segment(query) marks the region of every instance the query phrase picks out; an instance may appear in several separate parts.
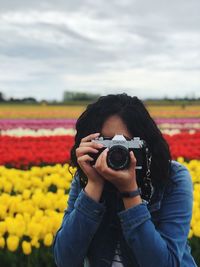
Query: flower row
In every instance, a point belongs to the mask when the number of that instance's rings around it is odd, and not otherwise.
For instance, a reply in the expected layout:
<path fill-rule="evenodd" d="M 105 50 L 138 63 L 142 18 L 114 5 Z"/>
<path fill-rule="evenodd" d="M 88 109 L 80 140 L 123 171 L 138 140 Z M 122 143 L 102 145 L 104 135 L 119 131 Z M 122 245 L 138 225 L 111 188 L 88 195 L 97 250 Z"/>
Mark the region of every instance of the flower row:
<path fill-rule="evenodd" d="M 190 134 L 186 132 L 183 132 L 179 134 L 175 134 L 171 136 L 167 135 L 164 134 L 164 136 L 169 145 L 172 157 L 174 159 L 178 158 L 179 156 L 183 157 L 187 160 L 194 159 L 200 159 L 200 132 L 197 132 L 193 134 Z"/>
<path fill-rule="evenodd" d="M 25 129 L 29 129 L 36 130 L 43 129 L 68 128 L 75 128 L 76 119 L 0 119 L 0 130 L 6 130 L 20 128 Z M 155 121 L 160 128 L 163 129 L 178 129 L 182 130 L 197 129 L 197 131 L 200 127 L 200 118 L 179 118 L 175 119 L 171 118 L 172 119 L 166 118 L 156 118 Z"/>
<path fill-rule="evenodd" d="M 183 132 L 187 132 L 189 134 L 193 134 L 199 132 L 200 132 L 199 130 L 192 129 L 185 131 L 186 130 L 182 131 L 184 130 L 172 129 L 160 129 L 162 133 L 163 134 L 172 136 L 173 135 L 179 134 Z"/>
<path fill-rule="evenodd" d="M 185 162 L 183 158 L 179 156 L 178 161 L 181 163 L 186 166 L 186 167 L 189 171 L 192 178 L 193 184 L 193 212 L 191 222 L 189 236 L 187 237 L 191 238 L 193 235 L 200 238 L 200 223 L 199 225 L 200 217 L 200 161 L 196 160 L 192 160 L 188 162 Z"/>
<path fill-rule="evenodd" d="M 199 124 L 200 122 L 200 117 L 196 117 L 198 118 L 157 118 L 155 119 L 156 123 L 161 124 L 165 123 L 172 124 L 181 124 L 179 125 L 183 124 L 181 125 L 190 124 Z"/>
<path fill-rule="evenodd" d="M 10 251 L 15 251 L 20 245 L 24 254 L 30 254 L 33 247 L 39 248 L 42 243 L 45 246 L 52 246 L 53 237 L 60 226 L 63 217 L 64 211 L 67 207 L 68 194 L 72 178 L 75 172 L 75 168 L 69 168 L 68 164 L 62 165 L 58 164 L 52 167 L 51 166 L 41 167 L 34 167 L 27 171 L 12 169 L 8 169 L 3 166 L 0 167 L 0 247 L 1 248 L 7 247 Z M 179 158 L 178 161 L 182 162 L 190 171 L 194 185 L 194 201 L 193 212 L 189 237 L 195 236 L 200 237 L 200 229 L 199 225 L 200 213 L 200 161 L 192 160 L 189 162 L 184 162 L 182 158 Z"/>
<path fill-rule="evenodd" d="M 1 135 L 12 136 L 16 137 L 29 136 L 52 136 L 69 135 L 75 135 L 76 132 L 75 129 L 71 128 L 65 129 L 67 128 L 55 128 L 51 130 L 49 129 L 38 129 L 38 130 L 19 128 L 16 128 L 8 130 L 3 130 L 1 131 Z"/>
<path fill-rule="evenodd" d="M 178 105 L 174 106 L 175 105 L 169 106 L 171 105 L 163 106 L 165 105 L 159 106 L 148 105 L 147 107 L 151 115 L 155 118 L 171 118 L 175 119 L 184 118 L 199 118 L 200 116 L 200 106 L 198 105 L 193 105 L 189 106 L 189 105 L 182 106 Z"/>
<path fill-rule="evenodd" d="M 0 118 L 76 118 L 85 110 L 86 106 L 82 105 L 77 106 L 57 105 L 17 105 L 0 105 Z M 163 106 L 157 105 L 146 105 L 151 115 L 155 118 L 181 118 L 185 117 L 189 118 L 196 117 L 196 118 L 200 117 L 200 109 L 199 105 L 187 105 L 183 106 L 179 105 L 175 106 L 176 105 L 167 105 Z"/>
<path fill-rule="evenodd" d="M 70 119 L 75 118 L 75 119 L 84 111 L 85 107 L 85 106 L 81 105 L 77 106 L 63 105 L 64 106 L 58 105 L 54 105 L 56 106 L 50 105 L 25 105 L 21 104 L 23 105 L 1 105 L 0 108 L 0 118 L 5 119 L 23 119 L 21 118 L 28 119 L 33 119 L 38 118 L 36 119 L 53 118 L 59 118 L 57 119 L 64 118 L 68 118 Z"/>
<path fill-rule="evenodd" d="M 1 130 L 5 130 L 19 128 L 31 129 L 35 130 L 44 129 L 66 128 L 74 128 L 76 121 L 76 119 L 0 119 L 0 128 Z"/>
<path fill-rule="evenodd" d="M 36 130 L 19 128 L 15 128 L 15 129 L 6 130 L 2 130 L 1 133 L 1 135 L 8 136 L 20 137 L 25 136 L 47 136 L 51 136 L 70 135 L 74 135 L 76 134 L 76 130 L 73 128 L 67 128 L 69 129 L 61 128 L 56 128 L 51 130 L 49 129 L 42 129 Z M 164 134 L 172 135 L 177 134 L 182 132 L 182 130 L 176 129 L 171 128 L 173 129 L 162 127 L 164 128 L 160 131 Z M 198 131 L 194 129 L 193 129 L 190 130 L 186 132 L 190 133 L 194 133 Z"/>
<path fill-rule="evenodd" d="M 41 168 L 35 167 L 28 171 L 24 171 L 13 169 L 7 169 L 3 166 L 0 167 L 0 239 L 0 247 L 4 248 L 7 244 L 7 248 L 11 251 L 15 251 L 21 243 L 23 252 L 27 254 L 31 253 L 31 247 L 39 248 L 41 244 L 48 246 L 52 246 L 53 237 L 55 234 L 61 223 L 65 208 L 66 208 L 71 180 L 75 172 L 75 168 L 69 168 L 68 164 L 62 165 L 58 164 L 52 167 L 49 166 Z"/>
<path fill-rule="evenodd" d="M 36 165 L 42 165 L 40 164 L 51 165 L 57 163 L 64 163 L 69 162 L 70 154 L 70 150 L 74 142 L 74 137 L 69 135 L 67 136 L 62 136 L 40 137 L 20 137 L 0 136 L 0 155 L 1 153 L 0 161 L 0 165 L 12 166 L 18 168 L 25 169 L 31 166 Z"/>
<path fill-rule="evenodd" d="M 74 136 L 70 135 L 65 136 L 59 136 L 37 137 L 22 137 L 0 136 L 0 152 L 1 156 L 0 161 L 0 165 L 5 165 L 8 167 L 13 167 L 17 168 L 26 169 L 34 165 L 50 165 L 58 163 L 65 163 L 69 162 L 70 156 L 70 150 L 74 142 Z M 200 159 L 200 132 L 192 134 L 184 133 L 175 134 L 171 136 L 166 134 L 164 136 L 168 143 L 170 147 L 171 154 L 173 159 L 175 159 L 180 156 L 181 156 L 188 160 L 191 159 Z"/>
<path fill-rule="evenodd" d="M 200 130 L 200 123 L 192 123 L 194 124 L 190 123 L 183 124 L 171 123 L 172 124 L 168 123 L 160 123 L 162 124 L 158 124 L 158 126 L 161 130 L 164 129 L 169 129 L 169 130 L 173 129 L 183 131 L 198 130 L 196 131 Z"/>

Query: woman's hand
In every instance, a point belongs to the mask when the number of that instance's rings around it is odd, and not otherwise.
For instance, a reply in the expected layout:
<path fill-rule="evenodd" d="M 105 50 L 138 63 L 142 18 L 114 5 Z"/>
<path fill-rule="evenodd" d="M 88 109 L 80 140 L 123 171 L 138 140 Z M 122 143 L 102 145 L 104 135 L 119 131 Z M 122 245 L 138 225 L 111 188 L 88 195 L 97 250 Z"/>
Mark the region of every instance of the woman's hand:
<path fill-rule="evenodd" d="M 115 186 L 120 192 L 127 191 L 135 190 L 137 187 L 135 165 L 136 167 L 136 159 L 133 152 L 131 150 L 130 155 L 130 165 L 128 169 L 120 170 L 114 170 L 108 167 L 106 159 L 107 157 L 108 148 L 101 153 L 96 162 L 94 166 L 98 173 L 102 176 L 107 180 L 114 184 Z"/>
<path fill-rule="evenodd" d="M 99 136 L 100 133 L 94 133 L 96 134 L 91 134 L 81 139 L 80 145 L 79 146 L 76 150 L 77 161 L 79 165 L 88 178 L 88 182 L 90 182 L 94 184 L 98 184 L 103 185 L 104 183 L 104 178 L 97 172 L 93 166 L 91 166 L 90 162 L 93 161 L 93 158 L 88 155 L 88 153 L 96 153 L 100 152 L 97 150 L 103 147 L 103 145 L 95 143 L 96 142 L 91 142 L 91 140 Z"/>

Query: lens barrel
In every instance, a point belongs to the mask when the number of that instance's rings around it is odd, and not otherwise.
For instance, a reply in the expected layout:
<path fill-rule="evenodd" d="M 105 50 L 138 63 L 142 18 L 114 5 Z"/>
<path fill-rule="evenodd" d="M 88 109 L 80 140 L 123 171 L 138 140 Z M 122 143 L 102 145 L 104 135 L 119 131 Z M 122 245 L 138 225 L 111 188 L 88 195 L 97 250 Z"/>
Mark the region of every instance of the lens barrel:
<path fill-rule="evenodd" d="M 130 163 L 130 158 L 129 151 L 126 147 L 119 145 L 115 145 L 110 148 L 107 155 L 107 165 L 111 168 L 115 170 L 120 170 L 128 168 L 128 167 Z"/>

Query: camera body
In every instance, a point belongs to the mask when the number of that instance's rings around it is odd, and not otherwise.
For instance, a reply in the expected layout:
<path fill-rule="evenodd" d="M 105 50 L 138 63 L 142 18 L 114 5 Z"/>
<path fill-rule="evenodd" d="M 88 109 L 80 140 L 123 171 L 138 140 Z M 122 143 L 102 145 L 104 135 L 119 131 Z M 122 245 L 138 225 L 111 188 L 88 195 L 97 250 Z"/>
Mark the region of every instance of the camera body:
<path fill-rule="evenodd" d="M 102 152 L 103 150 L 107 148 L 109 149 L 107 155 L 107 165 L 111 168 L 115 170 L 121 170 L 129 168 L 130 162 L 130 156 L 129 151 L 133 151 L 135 157 L 137 162 L 136 163 L 136 170 L 138 170 L 142 169 L 146 160 L 146 153 L 148 150 L 147 146 L 145 141 L 140 139 L 139 137 L 135 137 L 132 139 L 128 140 L 123 136 L 125 135 L 116 135 L 112 138 L 97 137 L 91 141 L 104 145 L 99 151 L 99 152 L 94 154 L 94 153 L 90 154 L 90 156 L 95 160 L 90 164 L 94 165 L 98 157 Z"/>

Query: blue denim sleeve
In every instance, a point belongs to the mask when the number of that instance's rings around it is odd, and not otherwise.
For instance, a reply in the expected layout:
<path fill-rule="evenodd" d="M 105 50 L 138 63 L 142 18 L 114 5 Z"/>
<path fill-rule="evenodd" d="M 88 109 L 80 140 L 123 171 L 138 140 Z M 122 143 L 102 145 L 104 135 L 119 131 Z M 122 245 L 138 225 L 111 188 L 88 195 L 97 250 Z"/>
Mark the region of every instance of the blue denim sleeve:
<path fill-rule="evenodd" d="M 86 256 L 89 245 L 103 217 L 105 210 L 105 203 L 101 203 L 97 202 L 88 196 L 80 186 L 80 182 L 78 176 L 75 176 L 71 184 L 68 201 L 68 205 L 63 217 L 63 221 L 54 238 L 53 245 L 53 253 L 55 261 L 58 267 L 82 267 L 83 265 L 84 259 Z"/>
<path fill-rule="evenodd" d="M 161 205 L 158 225 L 156 228 L 151 218 L 152 218 L 145 202 L 138 205 L 122 211 L 118 213 L 119 218 L 121 222 L 123 232 L 126 240 L 138 262 L 139 266 L 146 267 L 180 267 L 183 254 L 187 240 L 190 227 L 190 223 L 192 215 L 193 195 L 193 188 L 190 174 L 187 168 L 183 166 L 176 166 L 176 171 L 172 178 L 176 183 L 167 188 L 167 193 L 164 194 Z"/>

